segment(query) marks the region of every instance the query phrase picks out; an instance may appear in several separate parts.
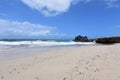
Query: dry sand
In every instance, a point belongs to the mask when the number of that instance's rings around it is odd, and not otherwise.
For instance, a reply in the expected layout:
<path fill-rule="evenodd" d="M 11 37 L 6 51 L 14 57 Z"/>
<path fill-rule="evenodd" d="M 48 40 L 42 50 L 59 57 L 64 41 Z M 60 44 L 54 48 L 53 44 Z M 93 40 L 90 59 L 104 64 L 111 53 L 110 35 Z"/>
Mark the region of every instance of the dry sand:
<path fill-rule="evenodd" d="M 4 60 L 0 61 L 0 80 L 120 80 L 120 44 L 116 44 L 112 45 L 105 45 L 91 46 L 87 46 L 74 48 L 70 48 L 62 50 L 57 50 L 44 53 L 43 54 L 26 57 L 24 57 L 17 59 Z"/>

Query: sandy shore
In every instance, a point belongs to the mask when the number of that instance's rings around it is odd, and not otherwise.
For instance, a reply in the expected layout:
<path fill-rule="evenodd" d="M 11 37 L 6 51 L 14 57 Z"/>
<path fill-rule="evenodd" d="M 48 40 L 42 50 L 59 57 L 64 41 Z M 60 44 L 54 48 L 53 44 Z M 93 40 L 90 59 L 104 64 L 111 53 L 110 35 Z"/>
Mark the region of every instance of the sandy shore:
<path fill-rule="evenodd" d="M 43 54 L 26 57 L 21 58 L 17 59 L 5 60 L 0 61 L 0 80 L 120 80 L 120 44 L 116 44 L 112 45 L 105 45 L 91 46 L 87 46 L 74 48 L 70 48 L 62 50 L 57 50 L 44 53 Z"/>

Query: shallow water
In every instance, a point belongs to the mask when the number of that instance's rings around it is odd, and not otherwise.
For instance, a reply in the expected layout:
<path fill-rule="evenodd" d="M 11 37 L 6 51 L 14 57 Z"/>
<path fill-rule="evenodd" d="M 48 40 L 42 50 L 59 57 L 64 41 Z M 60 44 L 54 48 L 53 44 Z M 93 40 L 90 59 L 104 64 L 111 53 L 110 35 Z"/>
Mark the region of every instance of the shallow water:
<path fill-rule="evenodd" d="M 85 43 L 81 42 L 75 42 L 68 40 L 63 40 L 65 41 L 59 40 L 60 41 L 56 40 L 58 41 L 53 40 L 55 41 L 51 40 L 42 41 L 40 40 L 34 40 L 30 41 L 32 40 L 26 41 L 26 40 L 24 41 L 0 41 L 0 60 L 5 59 L 20 57 L 31 55 L 37 54 L 41 54 L 41 53 L 53 50 L 68 48 L 73 47 L 80 46 L 84 46 L 93 45 L 96 43 L 92 42 L 86 42 L 88 43 L 84 42 Z"/>

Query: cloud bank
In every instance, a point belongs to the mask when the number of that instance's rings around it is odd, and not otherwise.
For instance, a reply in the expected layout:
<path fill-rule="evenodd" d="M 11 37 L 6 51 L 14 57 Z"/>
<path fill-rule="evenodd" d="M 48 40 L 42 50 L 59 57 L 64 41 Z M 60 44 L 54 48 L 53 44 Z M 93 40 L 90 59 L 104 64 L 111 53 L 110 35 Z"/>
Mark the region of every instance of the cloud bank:
<path fill-rule="evenodd" d="M 15 21 L 11 21 L 0 19 L 0 38 L 32 38 L 30 37 L 35 38 L 39 38 L 44 37 L 48 36 L 46 37 L 51 36 L 56 36 L 53 34 L 57 34 L 55 32 L 55 30 L 57 28 L 48 26 L 38 24 L 34 24 L 27 22 L 21 22 Z"/>
<path fill-rule="evenodd" d="M 74 5 L 78 3 L 83 2 L 88 3 L 94 1 L 100 2 L 101 1 L 107 6 L 105 7 L 110 7 L 108 8 L 113 7 L 118 7 L 120 6 L 116 3 L 120 0 L 21 0 L 22 2 L 31 8 L 38 11 L 42 14 L 46 16 L 55 16 L 68 11 L 72 5 Z"/>

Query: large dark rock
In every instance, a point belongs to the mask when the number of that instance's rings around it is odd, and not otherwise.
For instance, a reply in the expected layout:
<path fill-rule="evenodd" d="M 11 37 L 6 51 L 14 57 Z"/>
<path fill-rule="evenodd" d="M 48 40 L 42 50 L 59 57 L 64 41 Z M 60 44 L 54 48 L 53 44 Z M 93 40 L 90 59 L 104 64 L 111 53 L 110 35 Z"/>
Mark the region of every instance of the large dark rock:
<path fill-rule="evenodd" d="M 118 37 L 109 37 L 99 38 L 95 39 L 95 42 L 98 43 L 109 44 L 116 43 L 120 43 L 120 36 L 116 36 Z"/>
<path fill-rule="evenodd" d="M 80 35 L 76 37 L 75 38 L 73 41 L 78 42 L 90 42 L 90 40 L 86 37 L 88 36 L 82 36 Z"/>

